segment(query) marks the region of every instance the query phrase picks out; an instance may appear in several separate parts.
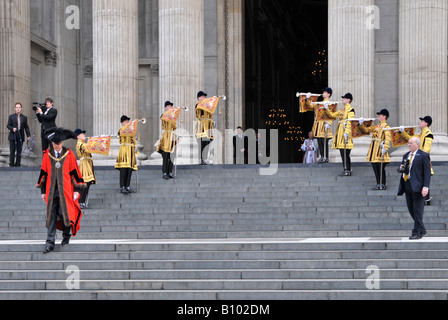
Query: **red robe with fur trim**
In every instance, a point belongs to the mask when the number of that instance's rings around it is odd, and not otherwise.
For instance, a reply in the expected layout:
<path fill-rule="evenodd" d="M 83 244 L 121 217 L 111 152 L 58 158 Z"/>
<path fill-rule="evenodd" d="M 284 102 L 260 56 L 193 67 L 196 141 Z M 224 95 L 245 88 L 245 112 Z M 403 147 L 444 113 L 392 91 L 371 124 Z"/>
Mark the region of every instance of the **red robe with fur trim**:
<path fill-rule="evenodd" d="M 77 160 L 73 152 L 63 147 L 60 159 L 56 159 L 54 150 L 49 150 L 44 154 L 41 171 L 37 187 L 41 188 L 42 194 L 46 194 L 47 210 L 47 229 L 51 219 L 52 208 L 56 183 L 58 183 L 59 196 L 60 196 L 64 225 L 68 226 L 71 225 L 72 231 L 74 237 L 80 229 L 80 224 L 82 213 L 78 199 L 75 201 L 73 200 L 75 192 L 79 192 L 86 187 L 78 165 Z M 59 220 L 57 229 L 62 231 L 62 224 Z"/>

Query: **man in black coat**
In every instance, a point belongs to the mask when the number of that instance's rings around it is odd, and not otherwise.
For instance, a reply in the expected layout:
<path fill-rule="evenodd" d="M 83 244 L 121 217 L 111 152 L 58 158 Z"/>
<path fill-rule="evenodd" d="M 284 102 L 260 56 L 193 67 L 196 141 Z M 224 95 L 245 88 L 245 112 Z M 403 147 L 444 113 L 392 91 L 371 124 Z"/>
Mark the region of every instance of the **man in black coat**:
<path fill-rule="evenodd" d="M 41 130 L 42 148 L 43 153 L 45 153 L 49 146 L 49 142 L 45 135 L 45 131 L 52 129 L 57 128 L 56 123 L 56 119 L 59 112 L 53 108 L 54 101 L 50 98 L 46 98 L 46 107 L 44 111 L 39 107 L 37 108 L 36 113 L 38 121 L 42 124 Z"/>
<path fill-rule="evenodd" d="M 29 141 L 31 136 L 27 117 L 22 114 L 22 103 L 16 103 L 15 108 L 15 114 L 9 116 L 7 127 L 10 132 L 9 134 L 10 150 L 10 167 L 21 167 L 21 160 L 23 145 L 25 138 L 25 132 Z"/>
<path fill-rule="evenodd" d="M 408 145 L 410 152 L 403 157 L 402 165 L 400 168 L 400 172 L 402 173 L 398 195 L 401 196 L 405 194 L 407 202 L 408 209 L 415 224 L 410 240 L 421 240 L 427 233 L 423 220 L 425 203 L 425 199 L 429 191 L 431 179 L 431 163 L 429 154 L 419 149 L 421 142 L 417 137 L 411 138 Z"/>
<path fill-rule="evenodd" d="M 237 131 L 237 135 L 233 137 L 233 143 L 234 153 L 233 158 L 234 160 L 234 164 L 248 164 L 248 137 L 245 136 L 242 128 L 238 126 Z"/>

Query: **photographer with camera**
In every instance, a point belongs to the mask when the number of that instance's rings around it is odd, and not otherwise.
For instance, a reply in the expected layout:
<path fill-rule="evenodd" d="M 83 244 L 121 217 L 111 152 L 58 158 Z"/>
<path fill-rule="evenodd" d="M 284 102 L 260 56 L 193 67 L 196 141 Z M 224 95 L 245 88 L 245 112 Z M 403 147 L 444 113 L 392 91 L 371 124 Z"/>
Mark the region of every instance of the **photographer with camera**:
<path fill-rule="evenodd" d="M 22 152 L 25 135 L 26 132 L 29 141 L 31 138 L 30 129 L 28 125 L 28 121 L 27 117 L 22 114 L 22 103 L 16 103 L 15 108 L 15 114 L 9 116 L 7 127 L 10 132 L 8 139 L 10 143 L 10 167 L 21 167 L 21 162 Z"/>
<path fill-rule="evenodd" d="M 409 151 L 403 158 L 402 164 L 398 170 L 401 176 L 399 191 L 398 196 L 406 195 L 407 206 L 410 214 L 414 221 L 415 225 L 410 240 L 421 240 L 427 233 L 423 220 L 425 203 L 425 199 L 429 192 L 431 177 L 431 166 L 429 154 L 419 149 L 421 144 L 420 139 L 414 137 L 409 140 Z"/>
<path fill-rule="evenodd" d="M 45 106 L 41 104 L 37 107 L 33 108 L 36 113 L 37 118 L 39 122 L 42 126 L 41 127 L 42 151 L 44 153 L 46 152 L 49 146 L 49 141 L 45 136 L 45 132 L 50 129 L 56 128 L 56 119 L 58 114 L 57 110 L 53 108 L 54 101 L 50 98 L 47 98 L 46 101 Z"/>

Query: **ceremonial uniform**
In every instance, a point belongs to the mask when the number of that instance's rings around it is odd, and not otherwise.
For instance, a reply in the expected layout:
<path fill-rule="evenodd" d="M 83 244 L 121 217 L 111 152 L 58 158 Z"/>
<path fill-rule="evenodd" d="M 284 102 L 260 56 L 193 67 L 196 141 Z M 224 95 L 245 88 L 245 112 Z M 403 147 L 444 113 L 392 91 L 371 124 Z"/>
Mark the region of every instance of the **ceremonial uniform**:
<path fill-rule="evenodd" d="M 138 171 L 137 158 L 136 150 L 137 146 L 136 137 L 136 133 L 132 136 L 122 136 L 122 130 L 127 126 L 123 126 L 118 133 L 120 146 L 119 152 L 115 168 L 120 171 L 120 189 L 123 194 L 127 194 L 135 192 L 130 188 L 132 174 L 133 171 Z M 127 120 L 131 120 L 124 115 L 121 120 L 122 123 Z"/>
<path fill-rule="evenodd" d="M 94 172 L 93 159 L 91 154 L 87 150 L 87 143 L 83 140 L 78 140 L 76 150 L 77 155 L 80 160 L 80 170 L 84 180 L 87 186 L 81 194 L 80 203 L 81 207 L 87 208 L 88 204 L 88 196 L 89 190 L 91 185 L 96 185 L 97 181 Z M 80 130 L 76 130 L 74 134 L 81 132 Z"/>
<path fill-rule="evenodd" d="M 37 187 L 41 189 L 41 194 L 45 196 L 45 200 L 47 205 L 46 216 L 46 226 L 48 231 L 45 254 L 54 250 L 56 235 L 56 230 L 63 231 L 63 241 L 62 245 L 68 245 L 71 235 L 76 236 L 80 229 L 80 225 L 82 214 L 78 199 L 74 199 L 75 192 L 79 193 L 86 187 L 75 156 L 71 150 L 64 148 L 57 152 L 50 145 L 49 152 L 44 154 L 40 175 L 38 180 Z M 76 136 L 67 136 L 68 131 L 61 129 L 57 129 L 56 135 L 48 138 L 49 141 L 55 142 L 60 142 L 69 138 L 76 138 Z M 65 135 L 66 138 L 59 138 Z"/>
<path fill-rule="evenodd" d="M 315 138 L 319 139 L 318 140 L 320 155 L 322 157 L 321 162 L 328 160 L 323 158 L 325 153 L 328 158 L 329 153 L 328 141 L 334 138 L 331 128 L 333 121 L 318 121 L 318 110 L 323 106 L 319 105 L 313 106 L 310 100 L 305 100 L 304 110 L 310 112 L 315 112 L 315 119 L 312 131 Z M 331 103 L 329 98 L 323 100 L 324 104 L 326 102 Z M 326 129 L 327 124 L 330 128 Z"/>
<path fill-rule="evenodd" d="M 335 119 L 339 118 L 339 122 L 333 142 L 332 149 L 340 150 L 343 163 L 345 170 L 345 175 L 351 175 L 351 160 L 350 156 L 351 152 L 354 148 L 354 145 L 352 137 L 352 128 L 350 122 L 345 120 L 351 119 L 355 119 L 355 111 L 350 104 L 346 104 L 344 109 L 333 113 L 331 110 L 327 109 L 326 112 L 328 116 Z M 345 143 L 345 134 L 348 138 L 347 143 Z M 348 161 L 345 164 L 345 158 Z"/>
<path fill-rule="evenodd" d="M 391 146 L 392 136 L 391 131 L 386 131 L 384 130 L 390 128 L 386 121 L 381 121 L 380 125 L 368 127 L 367 128 L 364 124 L 360 126 L 361 131 L 372 134 L 372 141 L 368 153 L 367 158 L 367 162 L 372 164 L 376 179 L 377 183 L 375 190 L 385 190 L 387 185 L 386 171 L 385 169 L 387 165 L 391 163 L 390 156 L 388 152 Z"/>
<path fill-rule="evenodd" d="M 204 110 L 198 109 L 199 102 L 195 107 L 196 111 L 196 117 L 198 121 L 196 132 L 196 137 L 198 140 L 198 144 L 200 147 L 200 156 L 201 164 L 206 164 L 204 161 L 204 151 L 209 144 L 214 140 L 214 121 L 213 117 L 214 117 L 213 113 L 208 112 Z M 207 96 L 207 94 L 202 91 L 198 93 L 198 98 Z"/>
<path fill-rule="evenodd" d="M 176 135 L 177 126 L 174 122 L 164 121 L 162 116 L 162 127 L 163 133 L 158 146 L 157 151 L 161 154 L 163 159 L 163 163 L 162 170 L 164 179 L 173 179 L 174 177 L 172 173 L 174 165 L 171 159 L 172 154 L 175 152 L 175 148 L 177 144 L 177 133 Z M 173 106 L 173 104 L 167 101 L 164 107 Z"/>

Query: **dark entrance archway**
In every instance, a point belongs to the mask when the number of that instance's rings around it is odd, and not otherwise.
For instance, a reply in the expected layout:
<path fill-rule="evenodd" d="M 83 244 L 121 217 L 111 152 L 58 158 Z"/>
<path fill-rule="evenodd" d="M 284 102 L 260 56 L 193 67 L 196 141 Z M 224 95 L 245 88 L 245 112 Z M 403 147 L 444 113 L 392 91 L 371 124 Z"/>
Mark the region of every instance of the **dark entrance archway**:
<path fill-rule="evenodd" d="M 279 163 L 301 163 L 304 155 L 299 151 L 301 144 L 312 128 L 314 117 L 313 113 L 300 114 L 296 95 L 297 91 L 319 93 L 328 85 L 327 57 L 328 39 L 328 0 L 245 0 L 245 67 L 246 89 L 246 105 L 245 120 L 246 128 L 261 129 L 278 129 L 280 141 L 279 150 Z"/>

